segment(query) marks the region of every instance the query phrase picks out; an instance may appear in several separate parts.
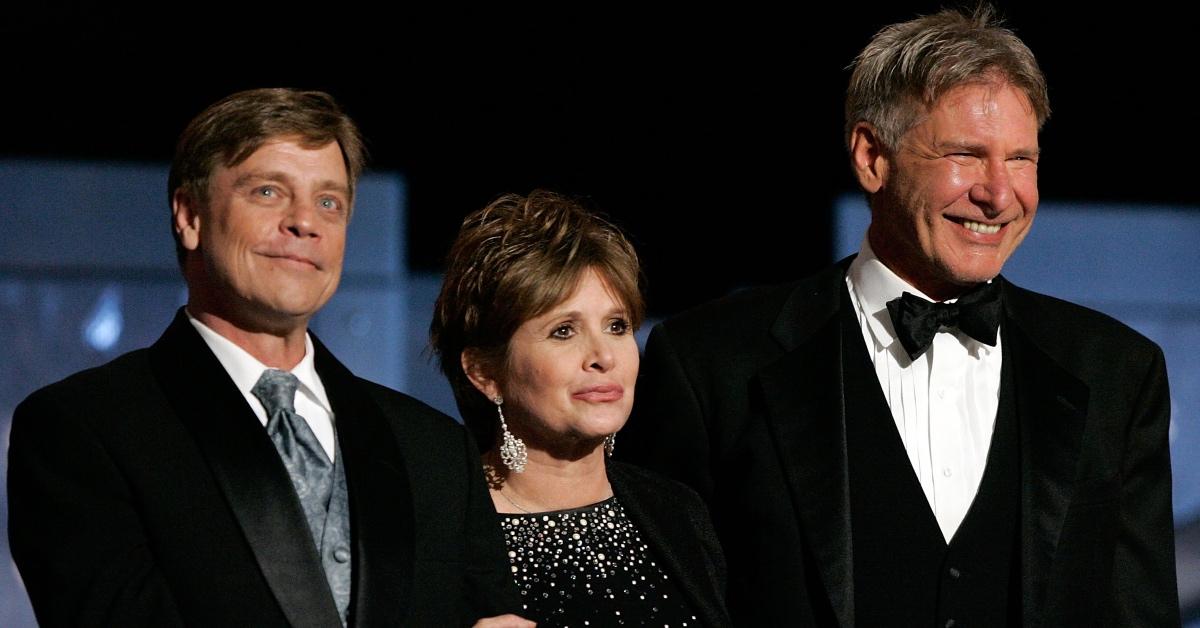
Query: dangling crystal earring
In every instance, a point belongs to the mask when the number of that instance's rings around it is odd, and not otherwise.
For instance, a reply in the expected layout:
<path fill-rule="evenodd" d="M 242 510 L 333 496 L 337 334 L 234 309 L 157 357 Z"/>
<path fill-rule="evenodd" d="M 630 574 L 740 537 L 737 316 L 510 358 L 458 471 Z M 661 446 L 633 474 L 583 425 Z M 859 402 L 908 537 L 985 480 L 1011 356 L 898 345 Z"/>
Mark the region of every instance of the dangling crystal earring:
<path fill-rule="evenodd" d="M 604 439 L 604 448 L 607 456 L 612 457 L 615 446 L 615 433 L 607 435 Z"/>
<path fill-rule="evenodd" d="M 491 399 L 496 406 L 502 432 L 502 440 L 499 449 L 502 461 L 506 467 L 517 473 L 523 473 L 527 461 L 527 454 L 526 447 L 522 440 L 514 436 L 508 429 L 502 410 L 503 399 L 500 395 Z"/>

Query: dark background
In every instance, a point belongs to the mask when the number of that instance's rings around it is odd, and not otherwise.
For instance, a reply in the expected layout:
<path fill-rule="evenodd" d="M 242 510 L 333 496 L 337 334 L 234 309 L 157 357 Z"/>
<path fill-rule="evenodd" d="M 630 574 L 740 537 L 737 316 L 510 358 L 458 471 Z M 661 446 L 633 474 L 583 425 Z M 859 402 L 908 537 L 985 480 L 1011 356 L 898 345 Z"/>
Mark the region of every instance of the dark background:
<path fill-rule="evenodd" d="M 209 3 L 130 9 L 85 4 L 62 7 L 43 1 L 0 9 L 0 169 L 7 158 L 168 163 L 179 131 L 204 107 L 236 90 L 268 86 L 329 90 L 362 126 L 377 169 L 402 172 L 408 185 L 408 269 L 435 273 L 463 216 L 501 193 L 547 187 L 585 198 L 628 228 L 645 261 L 651 314 L 663 316 L 745 285 L 791 280 L 830 261 L 832 199 L 854 190 L 842 144 L 842 100 L 852 58 L 880 27 L 939 9 L 943 2 L 794 4 L 773 8 L 593 4 L 495 9 L 390 6 L 387 14 L 352 1 L 310 6 Z M 1134 225 L 1144 208 L 1200 213 L 1196 151 L 1197 10 L 1144 1 L 1114 5 L 1017 0 L 997 3 L 1010 25 L 1032 47 L 1048 77 L 1053 114 L 1041 137 L 1041 199 L 1117 210 Z M 44 311 L 47 303 L 83 318 L 100 291 L 127 289 L 129 342 L 144 344 L 158 333 L 164 313 L 153 313 L 183 297 L 174 274 L 126 278 L 80 269 L 3 261 L 2 327 L 19 341 L 3 382 L 12 401 L 53 378 L 29 376 L 30 365 L 62 373 L 103 360 L 100 353 L 79 347 L 74 318 L 65 326 Z M 1138 320 L 1168 337 L 1180 443 L 1194 442 L 1195 292 L 1184 287 L 1169 298 L 1128 305 Z M 1176 529 L 1186 617 L 1200 623 L 1200 523 L 1193 518 Z M 33 624 L 23 597 L 0 588 L 0 617 L 5 625 Z M 34 232 L 59 235 L 54 245 L 90 251 L 97 243 L 78 243 L 78 229 L 39 226 Z M 1167 271 L 1145 270 L 1147 285 L 1161 285 L 1164 271 L 1187 287 L 1186 260 Z M 1177 477 L 1194 477 L 1194 461 L 1176 449 Z M 1093 247 L 1100 256 L 1132 235 L 1116 232 Z M 30 218 L 0 202 L 0 218 Z M 1155 251 L 1176 251 L 1187 230 Z M 165 189 L 160 210 L 165 239 L 168 212 Z M 0 569 L 7 565 L 7 544 L 0 533 Z M 0 433 L 7 429 L 7 408 L 0 407 Z M 130 212 L 147 212 L 145 203 L 130 203 Z M 1155 245 L 1131 242 L 1128 252 Z M 338 297 L 363 298 L 345 288 Z"/>
<path fill-rule="evenodd" d="M 661 316 L 745 285 L 787 280 L 822 266 L 830 259 L 830 200 L 854 188 L 841 142 L 841 109 L 849 62 L 875 31 L 889 23 L 938 10 L 943 3 L 916 2 L 897 7 L 845 2 L 806 8 L 588 6 L 524 8 L 515 13 L 462 7 L 437 11 L 397 7 L 391 17 L 349 2 L 314 8 L 208 4 L 167 9 L 25 8 L 11 10 L 1 24 L 4 132 L 0 136 L 0 156 L 167 162 L 179 130 L 203 107 L 235 90 L 265 86 L 292 86 L 330 91 L 359 123 L 368 139 L 374 168 L 402 171 L 409 184 L 410 267 L 436 271 L 462 217 L 500 193 L 543 186 L 586 198 L 630 230 L 646 262 L 652 312 Z M 1022 1 L 999 3 L 1001 14 L 1034 51 L 1049 78 L 1053 114 L 1042 135 L 1042 199 L 1197 205 L 1193 85 L 1196 80 L 1193 17 L 1167 4 L 1136 3 L 1119 11 Z"/>

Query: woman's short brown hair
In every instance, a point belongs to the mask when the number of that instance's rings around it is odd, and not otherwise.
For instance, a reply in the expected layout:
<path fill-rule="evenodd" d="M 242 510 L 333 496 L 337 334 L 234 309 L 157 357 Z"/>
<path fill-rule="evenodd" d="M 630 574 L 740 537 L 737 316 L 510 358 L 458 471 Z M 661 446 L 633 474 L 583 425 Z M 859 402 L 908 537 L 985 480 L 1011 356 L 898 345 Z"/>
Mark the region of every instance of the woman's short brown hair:
<path fill-rule="evenodd" d="M 569 297 L 588 268 L 597 271 L 626 310 L 630 323 L 636 330 L 644 316 L 640 266 L 633 246 L 618 228 L 599 215 L 585 209 L 577 201 L 549 191 L 536 190 L 525 196 L 507 193 L 464 219 L 448 257 L 447 270 L 435 307 L 430 330 L 431 346 L 440 359 L 440 367 L 452 386 L 460 412 L 485 452 L 495 443 L 496 416 L 491 403 L 473 385 L 462 370 L 461 355 L 466 348 L 479 352 L 477 357 L 490 367 L 502 369 L 507 357 L 509 340 L 523 323 L 542 314 Z"/>

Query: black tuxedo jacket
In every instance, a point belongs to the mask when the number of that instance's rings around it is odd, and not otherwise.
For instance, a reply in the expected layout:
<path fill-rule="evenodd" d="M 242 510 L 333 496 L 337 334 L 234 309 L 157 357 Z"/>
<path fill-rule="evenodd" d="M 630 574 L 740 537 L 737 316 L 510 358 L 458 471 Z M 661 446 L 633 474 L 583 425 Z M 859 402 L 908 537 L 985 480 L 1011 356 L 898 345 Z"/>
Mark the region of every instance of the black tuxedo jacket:
<path fill-rule="evenodd" d="M 35 392 L 18 407 L 13 418 L 9 456 L 10 544 L 40 624 L 44 626 L 337 626 L 341 625 L 299 501 L 274 446 L 243 397 L 181 311 L 159 342 Z M 351 511 L 353 576 L 351 626 L 458 625 L 518 608 L 503 558 L 503 545 L 472 443 L 459 424 L 414 399 L 352 376 L 314 337 L 316 367 L 329 396 L 346 473 Z"/>
<path fill-rule="evenodd" d="M 852 626 L 856 624 L 839 319 L 847 260 L 811 278 L 788 285 L 742 292 L 671 319 L 652 330 L 643 362 L 634 414 L 623 433 L 620 455 L 691 484 L 708 502 L 729 566 L 729 610 L 738 625 Z M 1174 561 L 1168 433 L 1169 401 L 1163 354 L 1156 345 L 1120 323 L 1097 312 L 1016 287 L 1002 280 L 1005 306 L 1002 333 L 1005 361 L 1012 360 L 1020 445 L 1020 591 L 1023 626 L 1171 626 L 1179 623 Z"/>
<path fill-rule="evenodd" d="M 726 583 L 726 568 L 721 548 L 704 503 L 694 491 L 675 481 L 636 466 L 610 460 L 607 465 L 607 473 L 615 495 L 653 552 L 660 560 L 665 573 L 673 580 L 688 600 L 702 626 L 729 626 L 730 621 L 724 602 Z"/>

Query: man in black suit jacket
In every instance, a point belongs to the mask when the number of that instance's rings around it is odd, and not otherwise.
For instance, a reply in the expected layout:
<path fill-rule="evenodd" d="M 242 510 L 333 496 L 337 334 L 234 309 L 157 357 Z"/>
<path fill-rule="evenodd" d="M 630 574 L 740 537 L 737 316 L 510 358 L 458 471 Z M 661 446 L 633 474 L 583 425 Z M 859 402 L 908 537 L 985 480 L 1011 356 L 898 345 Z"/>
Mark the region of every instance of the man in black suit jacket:
<path fill-rule="evenodd" d="M 1038 132 L 1049 111 L 1043 77 L 1029 49 L 982 8 L 970 15 L 949 11 L 884 28 L 858 57 L 847 98 L 847 138 L 853 171 L 868 197 L 873 218 L 859 255 L 792 285 L 746 291 L 671 319 L 655 328 L 648 341 L 635 411 L 622 441 L 626 456 L 690 483 L 708 502 L 729 563 L 729 609 L 739 625 L 874 626 L 926 625 L 1165 626 L 1179 624 L 1174 564 L 1168 436 L 1169 402 L 1163 355 L 1152 342 L 1107 316 L 1014 286 L 998 274 L 1030 227 L 1037 205 Z"/>
<path fill-rule="evenodd" d="M 12 550 L 41 625 L 166 626 L 176 625 L 327 626 L 461 625 L 517 608 L 503 557 L 503 546 L 473 445 L 460 425 L 414 399 L 355 377 L 306 331 L 309 319 L 332 295 L 339 281 L 354 188 L 363 163 L 362 142 L 352 121 L 323 93 L 268 88 L 237 93 L 209 107 L 190 123 L 179 141 L 169 183 L 178 254 L 189 291 L 189 301 L 156 344 L 36 391 L 14 413 L 9 459 L 10 533 Z M 254 386 L 267 368 L 291 372 L 297 382 L 292 417 L 296 442 L 329 465 L 330 491 L 316 501 L 322 528 L 313 527 L 310 479 L 290 472 L 277 448 L 272 411 Z"/>

